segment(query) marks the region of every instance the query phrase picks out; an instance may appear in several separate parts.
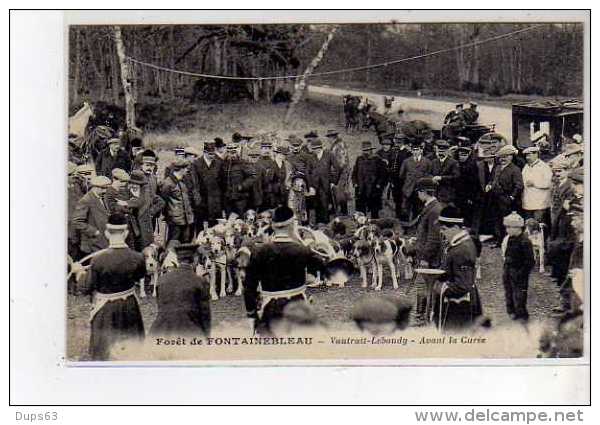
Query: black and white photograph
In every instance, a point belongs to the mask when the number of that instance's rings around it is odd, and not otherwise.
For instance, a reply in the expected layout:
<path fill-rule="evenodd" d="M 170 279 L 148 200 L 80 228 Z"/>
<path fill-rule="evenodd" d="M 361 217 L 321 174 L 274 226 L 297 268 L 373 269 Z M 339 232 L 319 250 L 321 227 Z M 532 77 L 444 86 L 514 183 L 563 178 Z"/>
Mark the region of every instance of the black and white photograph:
<path fill-rule="evenodd" d="M 586 284 L 584 257 L 588 133 L 584 130 L 584 21 L 544 22 L 519 20 L 515 22 L 346 23 L 142 24 L 67 24 L 68 93 L 67 188 L 66 358 L 70 361 L 216 361 L 302 359 L 517 358 L 581 358 L 584 354 L 584 320 Z"/>

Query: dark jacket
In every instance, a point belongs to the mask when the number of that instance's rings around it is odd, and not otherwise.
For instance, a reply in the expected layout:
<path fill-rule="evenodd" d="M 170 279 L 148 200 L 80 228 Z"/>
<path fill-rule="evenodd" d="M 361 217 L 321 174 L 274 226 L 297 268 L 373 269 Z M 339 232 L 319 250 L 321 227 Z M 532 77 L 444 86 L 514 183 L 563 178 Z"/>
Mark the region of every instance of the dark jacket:
<path fill-rule="evenodd" d="M 440 201 L 448 204 L 454 202 L 456 197 L 456 188 L 458 180 L 460 176 L 460 168 L 458 163 L 455 159 L 448 157 L 442 162 L 439 158 L 435 158 L 432 162 L 432 170 L 431 172 L 432 176 L 438 176 L 442 178 L 438 183 L 437 197 Z"/>
<path fill-rule="evenodd" d="M 532 245 L 527 235 L 524 232 L 517 236 L 508 236 L 506 247 L 506 251 L 504 253 L 504 268 L 509 269 L 517 281 L 528 275 L 531 271 L 535 264 L 535 260 Z"/>
<path fill-rule="evenodd" d="M 112 170 L 116 168 L 122 169 L 129 173 L 132 168 L 132 162 L 128 154 L 123 150 L 121 148 L 113 158 L 108 148 L 100 153 L 96 160 L 96 171 L 97 175 L 101 175 L 112 178 Z"/>
<path fill-rule="evenodd" d="M 281 168 L 278 167 L 276 161 L 269 157 L 263 157 L 258 160 L 257 165 L 261 170 L 261 183 L 263 195 L 263 202 L 273 206 L 283 203 L 283 196 L 285 189 L 285 165 Z"/>
<path fill-rule="evenodd" d="M 521 170 L 515 165 L 512 162 L 503 169 L 497 164 L 494 169 L 491 186 L 491 192 L 497 207 L 501 208 L 503 212 L 520 209 L 521 203 L 521 197 L 524 185 L 523 186 L 522 174 Z"/>
<path fill-rule="evenodd" d="M 480 186 L 478 174 L 479 174 L 479 170 L 475 161 L 470 158 L 463 162 L 459 162 L 460 175 L 456 183 L 456 196 L 458 204 L 465 206 L 466 205 L 470 205 L 481 199 L 483 191 L 482 187 Z"/>
<path fill-rule="evenodd" d="M 420 215 L 416 231 L 416 253 L 417 261 L 423 260 L 428 262 L 431 267 L 439 266 L 441 253 L 441 236 L 439 224 L 439 216 L 442 209 L 441 205 L 437 200 L 433 200 L 429 204 L 425 205 Z"/>
<path fill-rule="evenodd" d="M 224 161 L 222 169 L 222 180 L 224 185 L 225 195 L 225 201 L 231 201 L 250 200 L 251 193 L 256 181 L 256 170 L 252 165 L 243 159 L 234 158 Z"/>
<path fill-rule="evenodd" d="M 144 185 L 140 197 L 136 198 L 131 197 L 128 201 L 128 205 L 131 216 L 134 221 L 138 231 L 136 238 L 137 248 L 141 250 L 153 243 L 154 239 L 154 219 L 163 209 L 165 205 L 165 201 L 157 194 L 152 194 Z"/>
<path fill-rule="evenodd" d="M 337 169 L 337 165 L 331 153 L 327 151 L 323 151 L 321 159 L 317 158 L 316 154 L 312 154 L 313 158 L 312 162 L 313 166 L 311 176 L 311 185 L 318 191 L 327 191 L 328 194 L 330 190 L 330 184 L 336 184 L 339 178 L 339 170 Z"/>
<path fill-rule="evenodd" d="M 175 176 L 169 175 L 163 182 L 160 188 L 160 195 L 163 199 L 166 205 L 165 208 L 165 217 L 168 223 L 176 225 L 186 225 L 194 223 L 194 218 L 190 195 L 187 187 L 183 182 L 178 180 Z"/>
<path fill-rule="evenodd" d="M 403 162 L 399 174 L 399 180 L 403 182 L 402 192 L 405 197 L 410 197 L 413 193 L 417 182 L 420 178 L 432 176 L 432 164 L 430 160 L 422 156 L 418 163 L 414 157 L 410 157 Z"/>
<path fill-rule="evenodd" d="M 223 197 L 223 193 L 222 171 L 223 161 L 215 157 L 209 167 L 203 157 L 194 160 L 192 168 L 197 177 L 199 193 L 202 200 L 203 208 L 205 208 L 209 218 L 215 218 L 220 217 L 223 209 L 222 201 Z"/>
<path fill-rule="evenodd" d="M 366 198 L 381 198 L 386 180 L 386 170 L 384 161 L 378 155 L 372 155 L 368 157 L 363 154 L 357 157 L 352 174 L 352 181 L 355 188 L 357 197 Z"/>
<path fill-rule="evenodd" d="M 183 264 L 177 268 L 160 277 L 158 281 L 157 300 L 157 316 L 150 331 L 151 335 L 186 335 L 190 334 L 210 336 L 211 324 L 211 318 L 210 299 L 208 283 L 204 278 L 197 276 L 191 265 Z"/>
<path fill-rule="evenodd" d="M 88 254 L 107 247 L 108 242 L 104 235 L 106 224 L 108 220 L 109 213 L 102 200 L 92 192 L 90 191 L 79 200 L 72 217 L 72 223 L 75 229 L 79 232 L 81 244 L 80 246 L 82 251 Z M 95 235 L 98 230 L 99 234 Z"/>
<path fill-rule="evenodd" d="M 309 185 L 312 185 L 312 179 L 311 179 L 314 163 L 314 156 L 304 151 L 301 151 L 297 153 L 290 153 L 286 158 L 291 167 L 290 173 L 293 175 L 299 172 L 303 173 L 305 175 Z"/>

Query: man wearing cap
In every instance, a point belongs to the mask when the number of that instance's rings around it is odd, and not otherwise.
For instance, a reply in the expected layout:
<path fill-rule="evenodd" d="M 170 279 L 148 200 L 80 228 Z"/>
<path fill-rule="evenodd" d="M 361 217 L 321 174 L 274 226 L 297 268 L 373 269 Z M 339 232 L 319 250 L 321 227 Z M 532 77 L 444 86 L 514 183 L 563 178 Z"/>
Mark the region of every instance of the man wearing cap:
<path fill-rule="evenodd" d="M 403 182 L 400 178 L 400 172 L 403 162 L 412 155 L 411 151 L 407 146 L 407 141 L 403 135 L 394 133 L 391 160 L 389 167 L 388 165 L 389 175 L 389 182 L 391 187 L 391 191 L 395 206 L 395 212 L 396 218 L 400 219 L 404 216 L 402 203 L 403 195 Z"/>
<path fill-rule="evenodd" d="M 474 199 L 474 208 L 471 228 L 473 233 L 476 235 L 482 234 L 491 235 L 496 233 L 496 217 L 490 210 L 492 199 L 492 193 L 489 191 L 494 173 L 494 171 L 497 166 L 495 156 L 488 150 L 483 149 L 478 155 L 479 159 L 475 161 L 477 172 L 478 189 L 476 193 L 478 195 Z"/>
<path fill-rule="evenodd" d="M 522 204 L 523 180 L 521 171 L 513 162 L 513 156 L 518 152 L 512 145 L 506 145 L 499 149 L 496 155 L 498 163 L 494 168 L 491 183 L 486 186 L 485 191 L 491 193 L 490 206 L 495 217 L 495 234 L 498 244 L 503 240 L 506 234 L 503 222 L 504 218 L 512 211 L 520 210 Z"/>
<path fill-rule="evenodd" d="M 338 131 L 334 130 L 329 130 L 326 134 L 327 139 L 330 141 L 330 151 L 333 159 L 336 165 L 335 166 L 339 173 L 338 181 L 333 189 L 332 197 L 334 197 L 334 205 L 336 209 L 335 214 L 348 215 L 348 202 L 351 196 L 349 190 L 351 174 L 350 169 L 350 162 L 347 145 L 339 135 Z"/>
<path fill-rule="evenodd" d="M 522 170 L 522 177 L 524 186 L 522 198 L 522 207 L 524 212 L 525 218 L 533 218 L 546 226 L 546 230 L 550 228 L 550 207 L 551 201 L 552 171 L 550 167 L 539 158 L 539 147 L 534 146 L 526 148 L 523 152 L 527 163 Z M 546 231 L 545 238 L 548 235 Z"/>
<path fill-rule="evenodd" d="M 290 171 L 290 175 L 293 175 L 299 172 L 305 175 L 310 184 L 313 165 L 314 157 L 310 154 L 302 150 L 302 140 L 298 137 L 292 134 L 286 139 L 290 146 L 290 154 L 286 157 L 291 167 Z"/>
<path fill-rule="evenodd" d="M 473 225 L 473 219 L 475 210 L 479 204 L 483 192 L 480 187 L 478 179 L 478 167 L 472 157 L 472 149 L 469 147 L 459 147 L 457 150 L 458 163 L 460 172 L 459 177 L 456 183 L 456 205 L 459 209 L 464 219 L 465 226 L 469 228 L 474 233 L 479 232 Z"/>
<path fill-rule="evenodd" d="M 159 215 L 165 205 L 164 200 L 157 194 L 153 194 L 145 188 L 148 184 L 145 174 L 140 170 L 133 170 L 130 176 L 129 185 L 130 198 L 122 204 L 127 208 L 135 241 L 132 247 L 141 252 L 145 248 L 154 242 L 154 218 Z"/>
<path fill-rule="evenodd" d="M 80 248 L 82 253 L 86 255 L 107 247 L 108 242 L 103 232 L 107 223 L 109 214 L 104 198 L 105 193 L 111 182 L 106 176 L 94 176 L 91 180 L 91 184 L 92 188 L 79 201 L 71 218 L 72 224 L 75 230 L 77 230 L 80 236 Z"/>
<path fill-rule="evenodd" d="M 313 165 L 311 177 L 312 179 L 312 187 L 314 187 L 316 192 L 314 199 L 315 218 L 317 223 L 329 223 L 330 219 L 330 213 L 333 200 L 332 198 L 333 190 L 338 182 L 340 175 L 337 165 L 329 151 L 325 151 L 323 147 L 323 141 L 317 137 L 311 140 L 311 146 L 313 158 Z"/>
<path fill-rule="evenodd" d="M 165 209 L 165 217 L 168 228 L 168 241 L 176 240 L 182 243 L 187 243 L 191 241 L 193 237 L 193 233 L 194 217 L 191 196 L 183 180 L 189 162 L 182 158 L 177 158 L 171 166 L 171 171 L 162 183 L 160 190 L 160 194 L 166 204 Z"/>
<path fill-rule="evenodd" d="M 474 319 L 482 314 L 479 292 L 475 282 L 477 258 L 477 249 L 472 237 L 464 226 L 464 217 L 458 209 L 452 206 L 447 206 L 440 212 L 439 221 L 440 231 L 447 243 L 444 252 L 443 267 L 445 274 L 439 277 L 433 291 L 433 316 L 438 328 L 458 328 L 470 325 Z M 443 303 L 444 298 L 455 300 L 465 299 L 468 295 L 468 302 L 466 308 L 457 304 Z"/>
<path fill-rule="evenodd" d="M 184 175 L 183 182 L 188 187 L 188 192 L 191 196 L 192 208 L 193 208 L 195 220 L 194 229 L 195 230 L 198 221 L 200 221 L 203 200 L 200 192 L 198 176 L 194 171 L 192 165 L 201 155 L 200 151 L 193 147 L 188 146 L 184 150 L 184 157 L 189 164 Z"/>
<path fill-rule="evenodd" d="M 157 316 L 150 331 L 151 336 L 178 336 L 199 335 L 210 336 L 211 326 L 211 316 L 209 283 L 204 276 L 199 276 L 195 273 L 198 244 L 178 244 L 174 249 L 177 259 L 178 267 L 159 277 L 157 284 Z"/>
<path fill-rule="evenodd" d="M 416 237 L 415 243 L 406 247 L 407 254 L 415 257 L 418 267 L 423 268 L 436 268 L 440 265 L 441 255 L 441 236 L 439 224 L 439 218 L 442 206 L 435 197 L 437 186 L 431 177 L 425 177 L 418 180 L 415 186 L 415 190 L 420 201 L 424 205 L 417 222 Z M 426 320 L 428 302 L 431 298 L 431 288 L 432 280 L 427 277 L 421 281 L 417 280 L 416 293 L 416 314 L 417 324 L 422 325 Z"/>
<path fill-rule="evenodd" d="M 135 293 L 135 284 L 146 275 L 146 269 L 144 255 L 129 248 L 125 242 L 129 228 L 126 217 L 119 213 L 110 215 L 103 232 L 108 243 L 108 249 L 92 259 L 87 282 L 87 291 L 93 294 L 94 304 L 91 315 L 90 355 L 92 360 L 109 360 L 112 352 L 118 352 L 120 347 L 114 347 L 118 344 L 143 340 L 145 334 L 142 316 Z"/>
<path fill-rule="evenodd" d="M 296 301 L 306 301 L 306 270 L 323 269 L 324 262 L 319 255 L 292 237 L 294 233 L 295 219 L 292 209 L 286 207 L 278 207 L 274 213 L 271 225 L 274 232 L 270 242 L 258 245 L 254 248 L 248 265 L 244 287 L 244 298 L 246 310 L 249 318 L 255 319 L 255 328 L 261 335 L 268 336 L 272 334 L 270 327 L 271 322 L 281 318 L 285 307 L 288 303 Z"/>
<path fill-rule="evenodd" d="M 108 141 L 108 149 L 101 152 L 96 159 L 96 174 L 105 176 L 110 178 L 112 175 L 112 170 L 116 168 L 122 169 L 129 173 L 132 168 L 132 162 L 129 156 L 121 147 L 121 141 L 117 138 L 113 138 Z"/>
<path fill-rule="evenodd" d="M 432 170 L 433 180 L 438 184 L 437 194 L 436 198 L 444 205 L 454 205 L 456 194 L 456 184 L 460 176 L 460 168 L 457 161 L 451 157 L 449 149 L 451 145 L 445 140 L 438 140 L 435 142 L 436 156 L 432 162 Z"/>
<path fill-rule="evenodd" d="M 565 158 L 569 161 L 571 170 L 572 169 L 583 166 L 583 157 L 584 153 L 582 145 L 574 143 L 568 144 L 563 154 Z"/>
<path fill-rule="evenodd" d="M 146 190 L 151 194 L 156 194 L 158 191 L 158 180 L 156 175 L 158 166 L 158 158 L 155 152 L 150 149 L 146 149 L 139 154 L 139 159 L 140 167 L 139 167 L 144 174 L 146 178 L 147 184 Z"/>
<path fill-rule="evenodd" d="M 381 159 L 384 165 L 385 169 L 385 178 L 384 189 L 391 180 L 393 172 L 392 169 L 394 158 L 395 153 L 393 149 L 392 150 L 394 133 L 389 133 L 383 135 L 380 141 L 381 148 L 374 154 Z M 390 190 L 388 190 L 388 198 L 389 200 Z"/>
<path fill-rule="evenodd" d="M 232 141 L 227 147 L 227 158 L 223 163 L 221 172 L 224 191 L 224 208 L 227 215 L 234 212 L 241 216 L 248 208 L 251 198 L 252 190 L 256 183 L 256 172 L 253 166 L 241 158 L 241 148 L 238 143 Z"/>
<path fill-rule="evenodd" d="M 276 195 L 277 202 L 276 205 L 278 206 L 287 204 L 288 196 L 288 191 L 291 186 L 291 166 L 286 157 L 289 155 L 289 147 L 278 144 L 273 151 L 273 158 L 275 165 L 275 171 L 278 176 L 277 180 L 281 182 L 279 186 L 279 191 Z"/>
<path fill-rule="evenodd" d="M 130 193 L 128 189 L 128 184 L 130 180 L 130 175 L 124 170 L 116 167 L 112 172 L 112 181 L 110 187 L 107 188 L 105 196 L 105 201 L 110 214 L 117 212 L 126 213 L 126 210 L 122 208 L 122 205 L 119 205 L 118 200 L 125 201 L 130 198 Z"/>
<path fill-rule="evenodd" d="M 432 176 L 432 162 L 423 156 L 423 143 L 420 141 L 413 141 L 411 148 L 412 156 L 405 160 L 402 164 L 399 174 L 399 179 L 402 183 L 402 194 L 403 198 L 402 202 L 403 218 L 411 220 L 415 218 L 419 213 L 422 207 L 422 203 L 416 193 L 415 188 L 418 181 L 423 178 Z"/>
<path fill-rule="evenodd" d="M 255 211 L 261 208 L 264 201 L 265 192 L 264 191 L 264 180 L 266 171 L 261 164 L 258 164 L 259 159 L 261 154 L 259 149 L 253 145 L 247 150 L 248 162 L 249 166 L 253 169 L 256 177 L 254 186 L 250 189 L 250 198 L 246 209 L 251 209 Z"/>
<path fill-rule="evenodd" d="M 266 140 L 261 142 L 260 153 L 260 157 L 257 161 L 257 166 L 261 171 L 261 183 L 263 194 L 262 204 L 257 206 L 257 209 L 264 210 L 272 209 L 283 204 L 282 192 L 285 184 L 285 169 L 282 173 L 279 166 L 272 157 L 271 152 L 273 146 L 271 141 Z M 283 162 L 280 163 L 283 167 Z"/>
<path fill-rule="evenodd" d="M 386 181 L 386 169 L 384 161 L 378 156 L 373 154 L 375 148 L 369 140 L 362 143 L 362 155 L 357 157 L 352 173 L 352 181 L 355 191 L 356 211 L 362 212 L 366 214 L 370 213 L 372 218 L 379 218 L 379 212 L 382 206 L 382 195 Z"/>
<path fill-rule="evenodd" d="M 222 217 L 223 211 L 223 192 L 222 171 L 223 161 L 216 154 L 216 143 L 207 140 L 204 145 L 204 152 L 202 156 L 194 161 L 191 167 L 196 176 L 198 184 L 198 191 L 202 201 L 197 210 L 195 216 L 195 234 L 198 234 L 204 227 L 204 222 L 209 228 L 217 224 L 217 219 Z"/>

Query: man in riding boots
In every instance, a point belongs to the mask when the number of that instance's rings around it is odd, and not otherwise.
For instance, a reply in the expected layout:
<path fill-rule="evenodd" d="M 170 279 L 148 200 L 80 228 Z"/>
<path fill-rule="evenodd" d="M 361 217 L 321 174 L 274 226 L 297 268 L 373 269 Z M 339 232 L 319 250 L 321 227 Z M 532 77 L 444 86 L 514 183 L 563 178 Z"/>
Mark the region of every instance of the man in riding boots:
<path fill-rule="evenodd" d="M 129 248 L 125 242 L 129 226 L 126 218 L 121 214 L 117 213 L 110 216 L 103 232 L 108 242 L 108 249 L 92 259 L 88 277 L 86 291 L 93 295 L 94 305 L 91 315 L 90 355 L 92 360 L 107 360 L 111 358 L 111 352 L 118 352 L 115 346 L 120 343 L 142 341 L 145 335 L 142 316 L 135 293 L 135 284 L 147 275 L 144 255 Z"/>
<path fill-rule="evenodd" d="M 415 190 L 420 200 L 424 205 L 418 219 L 415 243 L 406 247 L 407 254 L 415 257 L 415 262 L 419 268 L 438 268 L 441 260 L 441 236 L 439 224 L 439 218 L 442 206 L 435 197 L 437 186 L 433 178 L 422 178 L 416 183 Z M 426 307 L 430 307 L 432 280 L 429 276 L 424 276 L 424 279 L 416 279 L 416 318 L 418 326 L 426 324 L 428 312 Z"/>
<path fill-rule="evenodd" d="M 474 319 L 482 314 L 481 304 L 478 290 L 475 283 L 477 256 L 477 249 L 471 236 L 464 226 L 464 218 L 459 210 L 452 206 L 447 206 L 440 213 L 439 220 L 440 230 L 447 244 L 443 257 L 442 267 L 445 272 L 434 286 L 432 299 L 433 303 L 433 315 L 435 323 L 441 328 L 459 328 L 473 323 Z M 456 300 L 464 299 L 468 307 L 462 307 L 457 303 L 444 302 L 445 299 Z"/>
<path fill-rule="evenodd" d="M 180 158 L 175 160 L 171 167 L 171 171 L 162 183 L 160 190 L 160 194 L 166 204 L 165 209 L 165 217 L 168 228 L 168 241 L 177 240 L 182 243 L 187 243 L 191 241 L 193 237 L 193 233 L 194 217 L 191 198 L 188 188 L 183 181 L 188 163 L 185 159 Z"/>
<path fill-rule="evenodd" d="M 234 211 L 238 216 L 242 216 L 248 208 L 251 197 L 252 190 L 256 183 L 256 172 L 253 166 L 239 156 L 241 147 L 239 143 L 233 141 L 227 145 L 227 158 L 223 163 L 221 172 L 224 191 L 224 207 L 228 216 Z"/>
<path fill-rule="evenodd" d="M 373 154 L 374 147 L 369 140 L 362 143 L 362 150 L 363 154 L 357 157 L 352 174 L 352 181 L 355 189 L 356 203 L 356 210 L 366 214 L 371 213 L 371 218 L 379 218 L 379 212 L 382 206 L 382 195 L 386 181 L 386 167 L 383 159 L 378 156 Z"/>
<path fill-rule="evenodd" d="M 244 288 L 244 300 L 248 318 L 255 320 L 255 329 L 260 335 L 267 336 L 272 335 L 271 324 L 282 317 L 284 307 L 290 302 L 307 300 L 306 291 L 306 269 L 322 269 L 324 265 L 323 259 L 309 248 L 293 238 L 295 217 L 291 209 L 287 207 L 278 207 L 274 213 L 271 226 L 274 232 L 271 242 L 256 246 L 253 250 L 247 270 Z"/>
<path fill-rule="evenodd" d="M 458 163 L 450 154 L 450 144 L 445 140 L 439 140 L 435 142 L 436 156 L 432 163 L 432 170 L 433 180 L 438 184 L 437 194 L 436 198 L 444 205 L 455 205 L 456 197 L 456 184 L 460 175 L 460 168 Z"/>
<path fill-rule="evenodd" d="M 197 234 L 203 229 L 205 221 L 210 228 L 217 224 L 217 219 L 222 218 L 223 207 L 222 202 L 223 198 L 222 191 L 223 193 L 222 171 L 223 161 L 216 156 L 216 143 L 208 140 L 204 145 L 204 151 L 202 156 L 194 161 L 192 165 L 192 170 L 196 175 L 198 185 L 198 189 L 202 202 L 195 217 L 195 233 Z"/>

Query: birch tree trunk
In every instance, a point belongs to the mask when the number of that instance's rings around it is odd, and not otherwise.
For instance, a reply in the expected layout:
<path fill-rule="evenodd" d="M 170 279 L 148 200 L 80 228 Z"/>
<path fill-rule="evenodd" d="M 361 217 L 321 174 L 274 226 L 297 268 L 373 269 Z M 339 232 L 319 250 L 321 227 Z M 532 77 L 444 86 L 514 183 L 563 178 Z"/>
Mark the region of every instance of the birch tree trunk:
<path fill-rule="evenodd" d="M 307 80 L 323 58 L 338 27 L 337 26 L 333 26 L 316 56 L 313 59 L 295 85 L 295 90 L 290 104 L 285 116 L 284 121 L 286 125 L 289 121 L 294 111 L 296 105 L 300 100 L 306 87 Z"/>
<path fill-rule="evenodd" d="M 124 45 L 122 39 L 121 28 L 118 26 L 114 26 L 114 33 L 115 45 L 120 64 L 121 72 L 121 80 L 124 91 L 126 115 L 126 124 L 129 129 L 135 128 L 135 102 L 132 91 L 132 80 L 130 72 L 130 66 L 126 59 Z"/>
<path fill-rule="evenodd" d="M 75 27 L 73 31 L 74 37 L 75 60 L 73 68 L 73 73 L 72 104 L 75 105 L 79 104 L 80 73 L 81 63 L 81 46 L 79 29 Z"/>

